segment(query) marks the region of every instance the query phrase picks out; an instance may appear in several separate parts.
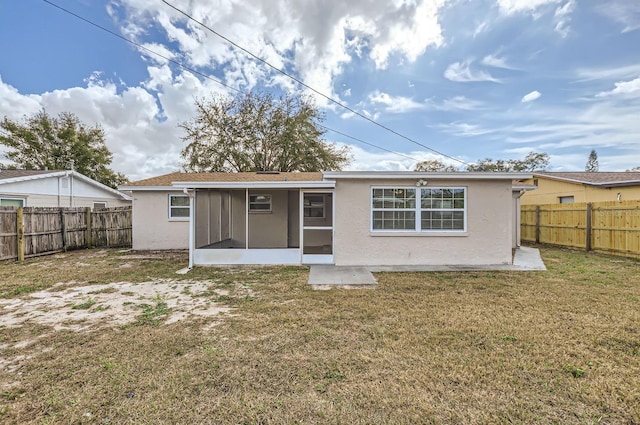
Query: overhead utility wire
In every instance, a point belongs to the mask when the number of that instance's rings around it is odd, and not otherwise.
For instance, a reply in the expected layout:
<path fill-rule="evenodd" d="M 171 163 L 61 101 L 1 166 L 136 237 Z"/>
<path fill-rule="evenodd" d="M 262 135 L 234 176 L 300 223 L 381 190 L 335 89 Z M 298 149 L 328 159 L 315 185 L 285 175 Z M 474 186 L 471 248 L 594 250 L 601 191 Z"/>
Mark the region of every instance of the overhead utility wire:
<path fill-rule="evenodd" d="M 301 85 L 340 107 L 345 109 L 381 128 L 417 145 L 443 156 L 468 166 L 469 164 L 459 159 L 439 151 L 402 134 L 395 130 L 367 116 L 310 86 L 298 78 L 275 66 L 243 47 L 194 18 L 192 16 L 165 0 L 161 1 L 178 12 L 229 43 L 259 61 L 271 68 Z"/>
<path fill-rule="evenodd" d="M 241 91 L 221 81 L 185 65 L 175 60 L 154 51 L 134 41 L 104 27 L 71 11 L 48 0 L 41 0 L 46 3 L 79 19 L 112 35 L 140 48 L 178 66 L 183 69 L 207 79 L 215 82 L 229 89 L 239 92 Z"/>
<path fill-rule="evenodd" d="M 136 42 L 106 28 L 69 10 L 54 3 L 48 0 L 43 0 L 44 2 L 85 22 L 125 41 L 174 64 L 185 70 L 221 85 L 231 90 L 241 94 L 245 92 L 234 87 L 230 86 L 219 80 L 194 69 L 187 66 L 173 59 L 167 57 Z M 326 126 L 318 124 L 318 125 L 326 130 L 339 134 L 343 136 L 384 151 L 416 161 L 420 161 L 420 160 L 401 153 L 390 150 L 366 141 L 362 140 Z"/>

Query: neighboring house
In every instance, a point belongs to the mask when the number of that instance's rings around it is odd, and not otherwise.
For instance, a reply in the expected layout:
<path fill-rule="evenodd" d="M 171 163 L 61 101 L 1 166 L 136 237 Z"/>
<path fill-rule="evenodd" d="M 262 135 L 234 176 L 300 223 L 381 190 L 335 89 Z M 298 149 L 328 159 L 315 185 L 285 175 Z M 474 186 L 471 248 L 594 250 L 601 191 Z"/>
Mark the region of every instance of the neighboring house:
<path fill-rule="evenodd" d="M 535 191 L 527 192 L 521 199 L 522 205 L 533 205 L 567 203 L 575 203 L 630 200 L 640 200 L 640 172 L 534 172 L 532 178 L 524 182 L 538 187 Z"/>
<path fill-rule="evenodd" d="M 189 249 L 190 265 L 233 264 L 307 264 L 364 265 L 478 265 L 511 264 L 512 249 L 518 246 L 519 199 L 525 187 L 514 187 L 511 179 L 531 179 L 531 173 L 481 173 L 367 172 L 284 173 L 270 172 L 246 173 L 181 173 L 177 172 L 124 185 L 119 188 L 133 193 L 133 248 L 139 250 L 168 249 Z"/>
<path fill-rule="evenodd" d="M 0 170 L 0 206 L 31 207 L 89 207 L 94 208 L 124 206 L 131 205 L 131 197 L 119 191 L 106 186 L 75 171 L 23 170 Z"/>

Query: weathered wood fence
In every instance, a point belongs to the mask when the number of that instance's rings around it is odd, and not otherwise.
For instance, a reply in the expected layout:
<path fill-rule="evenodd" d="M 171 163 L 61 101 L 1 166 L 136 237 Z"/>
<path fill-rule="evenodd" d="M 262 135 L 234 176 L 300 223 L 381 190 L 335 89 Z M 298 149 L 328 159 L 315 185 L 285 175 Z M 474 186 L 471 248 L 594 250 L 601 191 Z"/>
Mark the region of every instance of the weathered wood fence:
<path fill-rule="evenodd" d="M 131 207 L 121 207 L 98 209 L 93 211 L 89 208 L 50 208 L 28 207 L 24 208 L 0 207 L 0 260 L 9 260 L 14 259 L 21 261 L 26 258 L 49 254 L 74 249 L 94 247 L 130 247 L 132 242 L 132 218 Z"/>
<path fill-rule="evenodd" d="M 553 204 L 533 206 L 529 205 L 521 206 L 521 240 L 526 241 L 571 247 L 630 257 L 640 257 L 640 201 L 632 201 L 565 204 Z"/>

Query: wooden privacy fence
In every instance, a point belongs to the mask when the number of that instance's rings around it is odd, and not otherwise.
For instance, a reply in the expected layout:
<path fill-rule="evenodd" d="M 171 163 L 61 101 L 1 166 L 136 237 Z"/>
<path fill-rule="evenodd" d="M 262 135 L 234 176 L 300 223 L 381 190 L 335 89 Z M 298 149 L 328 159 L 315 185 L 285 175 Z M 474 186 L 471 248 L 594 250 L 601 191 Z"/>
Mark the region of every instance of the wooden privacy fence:
<path fill-rule="evenodd" d="M 640 257 L 640 201 L 632 201 L 616 202 L 608 202 L 565 204 L 554 204 L 533 206 L 527 205 L 521 207 L 521 240 L 526 241 L 565 246 L 584 249 L 588 251 L 592 250 L 611 254 L 632 257 Z"/>
<path fill-rule="evenodd" d="M 80 248 L 101 247 L 130 247 L 132 242 L 132 218 L 131 207 L 120 207 L 100 209 L 92 211 L 88 208 L 51 208 L 29 207 L 24 208 L 0 207 L 0 260 L 16 259 L 20 261 L 26 258 Z"/>

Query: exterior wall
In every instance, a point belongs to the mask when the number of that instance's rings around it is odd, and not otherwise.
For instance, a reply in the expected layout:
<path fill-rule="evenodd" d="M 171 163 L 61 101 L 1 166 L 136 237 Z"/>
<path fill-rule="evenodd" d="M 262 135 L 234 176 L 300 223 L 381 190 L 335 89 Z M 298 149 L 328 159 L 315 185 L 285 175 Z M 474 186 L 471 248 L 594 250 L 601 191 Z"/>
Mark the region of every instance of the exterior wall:
<path fill-rule="evenodd" d="M 129 201 L 107 198 L 92 197 L 88 198 L 74 196 L 73 201 L 67 196 L 48 195 L 40 194 L 16 193 L 6 193 L 1 186 L 0 188 L 0 198 L 20 198 L 25 200 L 25 207 L 68 207 L 72 205 L 75 207 L 93 207 L 94 202 L 99 202 L 106 203 L 107 207 L 131 206 L 131 202 Z"/>
<path fill-rule="evenodd" d="M 272 197 L 272 211 L 268 212 L 249 212 L 249 248 L 286 248 L 288 245 L 288 191 L 284 190 L 250 190 L 249 195 L 264 194 L 270 194 Z"/>
<path fill-rule="evenodd" d="M 135 191 L 133 203 L 133 250 L 188 249 L 189 240 L 189 219 L 169 219 L 169 194 L 183 194 L 183 191 Z"/>
<path fill-rule="evenodd" d="M 130 201 L 125 200 L 108 191 L 102 189 L 77 178 L 50 177 L 4 184 L 0 185 L 0 197 L 25 198 L 26 206 L 35 207 L 93 207 L 93 202 L 106 202 L 108 207 L 126 206 L 131 205 Z"/>
<path fill-rule="evenodd" d="M 299 241 L 300 227 L 299 218 L 300 214 L 299 209 L 300 191 L 289 191 L 288 194 L 288 247 L 293 248 L 299 247 Z"/>
<path fill-rule="evenodd" d="M 429 187 L 467 187 L 467 231 L 463 233 L 432 234 L 415 232 L 408 234 L 387 232 L 382 235 L 371 232 L 371 187 L 415 187 L 415 180 L 358 180 L 339 179 L 336 184 L 335 197 L 336 208 L 335 227 L 335 252 L 334 257 L 336 265 L 457 265 L 512 264 L 512 234 L 514 230 L 512 186 L 511 181 L 438 180 L 429 182 Z"/>
<path fill-rule="evenodd" d="M 603 188 L 574 183 L 553 180 L 540 177 L 536 177 L 538 184 L 538 188 L 532 191 L 528 191 L 521 199 L 521 205 L 559 204 L 559 197 L 570 196 L 574 196 L 574 203 L 589 202 L 616 201 L 619 192 L 622 200 L 640 200 L 640 186 L 617 187 L 611 188 Z M 534 185 L 534 179 L 529 179 L 524 184 Z"/>

